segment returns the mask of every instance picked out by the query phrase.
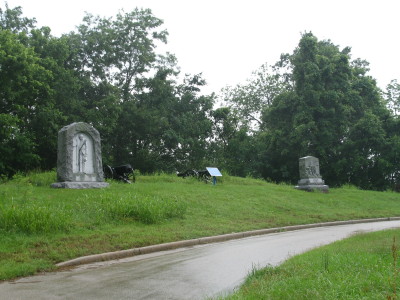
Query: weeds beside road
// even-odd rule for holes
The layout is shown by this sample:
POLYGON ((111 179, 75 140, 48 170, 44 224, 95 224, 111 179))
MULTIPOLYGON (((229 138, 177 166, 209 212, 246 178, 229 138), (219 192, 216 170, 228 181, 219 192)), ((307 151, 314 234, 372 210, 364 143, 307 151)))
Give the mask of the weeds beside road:
POLYGON ((244 285, 235 293, 225 298, 225 300, 244 299, 272 299, 277 300, 296 299, 301 300, 320 299, 329 300, 344 299, 349 300, 368 299, 372 300, 379 299, 398 299, 400 285, 398 281, 399 277, 398 246, 396 240, 399 241, 400 229, 396 229, 359 235, 327 245, 289 259, 281 265, 276 267, 269 267, 258 270, 254 269, 247 279, 244 285))
POLYGON ((51 172, 20 177, 0 185, 0 279, 7 279, 32 274, 39 271, 54 269, 56 263, 84 255, 120 250, 186 239, 265 228, 340 220, 396 216, 400 215, 400 193, 361 191, 355 188, 331 189, 329 194, 317 193, 308 193, 296 190, 292 186, 271 184, 264 181, 226 176, 219 180, 217 186, 207 185, 192 179, 184 179, 171 175, 139 176, 136 183, 131 185, 112 182, 109 188, 98 190, 79 190, 53 189, 48 186, 55 181, 55 173, 51 172))

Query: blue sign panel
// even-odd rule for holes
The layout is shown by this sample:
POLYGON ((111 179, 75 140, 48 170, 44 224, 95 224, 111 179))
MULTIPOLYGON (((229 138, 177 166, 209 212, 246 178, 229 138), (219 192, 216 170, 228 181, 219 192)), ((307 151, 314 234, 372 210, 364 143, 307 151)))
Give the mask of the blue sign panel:
POLYGON ((222 176, 221 172, 217 169, 219 168, 211 167, 206 167, 207 171, 209 172, 211 176, 222 176))

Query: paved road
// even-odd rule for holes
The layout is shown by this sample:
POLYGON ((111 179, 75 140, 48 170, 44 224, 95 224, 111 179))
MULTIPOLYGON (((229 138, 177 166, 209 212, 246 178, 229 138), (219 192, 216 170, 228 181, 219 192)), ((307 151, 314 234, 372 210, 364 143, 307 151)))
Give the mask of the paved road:
POLYGON ((7 282, 0 284, 0 299, 14 300, 21 299, 130 299, 203 299, 207 297, 229 293, 242 282, 253 266, 277 265, 289 257, 315 247, 330 243, 358 232, 365 232, 400 227, 400 221, 379 222, 314 228, 266 235, 225 242, 156 253, 108 262, 96 263, 78 267, 72 270, 29 277, 20 279, 14 282, 7 282))

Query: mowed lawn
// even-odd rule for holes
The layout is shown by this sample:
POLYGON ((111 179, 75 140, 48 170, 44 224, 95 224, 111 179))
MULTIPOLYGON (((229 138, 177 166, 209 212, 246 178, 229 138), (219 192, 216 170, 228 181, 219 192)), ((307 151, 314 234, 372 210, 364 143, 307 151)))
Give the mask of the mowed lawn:
POLYGON ((48 186, 55 181, 55 172, 22 175, 0 185, 0 279, 4 280, 48 270, 54 270, 56 263, 80 256, 194 238, 256 229, 339 220, 400 216, 400 193, 363 191, 350 187, 332 189, 326 194, 317 192, 311 193, 295 190, 291 185, 278 185, 255 179, 223 176, 214 187, 191 178, 182 179, 175 175, 163 174, 151 176, 138 176, 135 184, 111 183, 109 188, 88 190, 53 189, 48 186))

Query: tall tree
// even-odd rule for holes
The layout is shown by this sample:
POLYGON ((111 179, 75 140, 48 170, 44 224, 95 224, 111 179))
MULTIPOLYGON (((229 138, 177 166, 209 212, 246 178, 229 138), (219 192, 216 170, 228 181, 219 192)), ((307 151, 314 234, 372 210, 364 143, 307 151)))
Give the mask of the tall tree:
POLYGON ((57 132, 62 126, 75 121, 83 121, 93 124, 101 133, 105 163, 131 163, 142 171, 171 170, 187 166, 199 166, 205 159, 212 126, 210 118, 214 97, 200 95, 200 87, 206 83, 200 75, 188 76, 183 83, 177 84, 178 69, 175 57, 168 53, 159 56, 155 51, 158 43, 166 43, 167 31, 159 29, 163 21, 153 16, 150 10, 136 9, 129 13, 120 12, 115 18, 100 18, 88 14, 76 32, 66 34, 59 38, 53 37, 49 27, 35 28, 35 20, 22 17, 22 8, 9 9, 0 10, 0 102, 1 116, 0 173, 9 176, 14 172, 38 167, 55 168, 57 132))
POLYGON ((0 8, 0 30, 8 30, 16 34, 23 33, 28 34, 31 29, 35 28, 36 20, 35 18, 28 18, 22 16, 22 7, 19 6, 14 8, 10 9, 6 1, 5 5, 5 9, 0 8))
POLYGON ((388 107, 393 114, 397 116, 400 114, 400 84, 396 81, 398 80, 393 80, 387 85, 385 93, 384 94, 385 99, 388 107))
POLYGON ((213 141, 211 142, 212 158, 213 163, 234 176, 245 176, 250 175, 254 177, 260 177, 259 170, 260 169, 259 162, 260 164, 259 156, 262 150, 260 142, 259 134, 255 133, 239 120, 242 118, 238 116, 235 111, 227 107, 216 108, 212 113, 213 123, 213 141))
POLYGON ((358 60, 352 65, 350 61, 350 48, 340 49, 329 41, 320 41, 311 33, 305 33, 300 40, 299 45, 289 57, 293 70, 294 90, 280 94, 266 111, 263 117, 264 122, 263 127, 267 135, 266 166, 264 170, 264 176, 274 180, 295 182, 298 178, 298 158, 308 155, 314 155, 320 159, 322 174, 330 185, 338 185, 348 182, 369 188, 379 188, 381 183, 374 183, 370 174, 377 173, 372 177, 386 177, 379 158, 380 150, 386 141, 383 123, 388 116, 374 80, 366 75, 365 64, 358 60))
POLYGON ((0 30, 0 117, 2 125, 0 162, 0 174, 5 174, 9 176, 19 170, 27 170, 39 166, 40 158, 38 151, 39 140, 45 140, 42 135, 45 132, 38 132, 34 130, 36 126, 44 127, 50 123, 44 114, 51 113, 52 105, 50 98, 51 90, 48 84, 52 74, 40 65, 40 60, 34 52, 32 48, 28 48, 19 41, 15 34, 8 30, 0 30))
POLYGON ((159 69, 154 77, 143 82, 145 92, 136 95, 136 101, 126 101, 122 103, 122 111, 116 137, 124 143, 116 144, 114 156, 118 162, 129 162, 137 168, 145 172, 153 172, 157 170, 172 171, 190 167, 200 167, 203 163, 207 153, 207 142, 211 134, 211 122, 208 117, 212 108, 213 96, 204 96, 198 95, 199 89, 204 83, 200 76, 187 77, 183 84, 176 84, 171 70, 165 69, 159 69))
POLYGON ((153 16, 151 10, 147 9, 137 9, 127 13, 121 12, 117 14, 116 18, 102 18, 87 14, 84 19, 84 23, 78 26, 78 33, 77 38, 80 43, 78 53, 80 60, 81 71, 87 73, 94 82, 107 82, 119 88, 121 91, 122 100, 126 101, 131 98, 138 80, 152 68, 157 59, 155 48, 158 41, 165 43, 168 33, 164 30, 159 31, 157 30, 163 23, 161 20, 153 16))
POLYGON ((286 69, 277 65, 273 66, 269 66, 268 64, 263 64, 260 68, 253 72, 251 78, 249 78, 245 84, 239 84, 233 87, 228 86, 223 89, 220 95, 220 99, 240 118, 240 121, 243 125, 252 127, 257 129, 262 124, 261 115, 262 111, 271 105, 275 97, 284 91, 291 89, 291 81, 287 79, 286 72, 282 72, 286 69))

